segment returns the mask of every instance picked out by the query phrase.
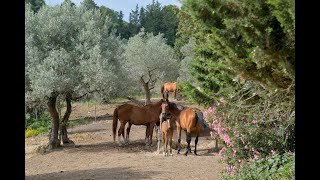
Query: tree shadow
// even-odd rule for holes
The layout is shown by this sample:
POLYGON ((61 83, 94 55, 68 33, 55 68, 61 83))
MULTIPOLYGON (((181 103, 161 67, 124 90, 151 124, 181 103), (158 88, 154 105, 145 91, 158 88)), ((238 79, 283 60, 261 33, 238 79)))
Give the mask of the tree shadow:
POLYGON ((112 142, 108 142, 93 144, 89 144, 70 146, 63 146, 59 149, 63 149, 68 153, 72 153, 81 151, 86 152, 94 152, 92 153, 99 152, 107 151, 109 152, 113 151, 125 153, 129 153, 148 152, 155 152, 157 151, 157 147, 155 143, 151 146, 146 146, 143 140, 134 140, 136 141, 131 141, 130 144, 120 146, 117 144, 112 142))
POLYGON ((47 179, 45 180, 56 179, 63 179, 80 180, 78 179, 85 180, 93 180, 104 179, 102 180, 111 179, 152 179, 152 176, 159 174, 164 172, 154 171, 145 171, 141 172, 134 170, 129 167, 116 167, 114 168, 103 168, 84 170, 63 171, 48 173, 33 175, 29 176, 25 176, 26 180, 40 180, 47 179))

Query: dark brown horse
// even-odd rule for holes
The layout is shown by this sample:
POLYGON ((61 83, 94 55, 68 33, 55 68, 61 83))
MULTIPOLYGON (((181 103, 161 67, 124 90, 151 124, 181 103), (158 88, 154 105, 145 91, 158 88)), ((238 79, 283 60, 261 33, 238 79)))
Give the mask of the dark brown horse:
POLYGON ((178 84, 177 82, 171 83, 172 82, 167 82, 163 84, 161 88, 161 94, 172 92, 174 93, 174 99, 176 99, 176 94, 178 90, 178 84))
POLYGON ((161 101, 151 104, 149 104, 143 107, 138 106, 130 104, 125 104, 121 105, 116 108, 115 109, 113 115, 113 129, 112 127, 114 141, 115 143, 115 137, 118 120, 121 122, 120 127, 118 131, 118 144, 121 145, 120 140, 122 134, 123 142, 126 143, 129 141, 129 135, 132 124, 137 125, 146 125, 147 127, 146 131, 146 135, 148 138, 149 143, 152 144, 152 139, 153 129, 155 125, 156 124, 160 121, 159 117, 161 113, 161 109, 162 101, 164 100, 159 100, 161 101), (125 140, 124 134, 124 130, 126 123, 129 123, 129 126, 127 128, 127 136, 125 140))
POLYGON ((198 137, 199 137, 203 121, 201 118, 202 118, 202 113, 199 109, 193 108, 188 108, 181 110, 178 108, 176 104, 171 102, 163 101, 162 110, 163 108, 165 112, 166 113, 161 115, 165 117, 171 114, 175 116, 177 128, 178 138, 178 148, 177 152, 179 155, 181 146, 180 147, 181 139, 181 130, 185 130, 186 134, 187 148, 185 154, 186 155, 190 152, 191 152, 190 144, 191 140, 191 133, 195 133, 196 134, 195 143, 195 147, 194 154, 197 155, 197 149, 198 137))

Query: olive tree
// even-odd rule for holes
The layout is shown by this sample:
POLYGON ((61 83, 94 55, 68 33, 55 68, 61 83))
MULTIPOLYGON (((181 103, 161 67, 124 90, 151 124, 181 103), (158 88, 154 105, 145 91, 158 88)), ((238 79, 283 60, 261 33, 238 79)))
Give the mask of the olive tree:
POLYGON ((36 14, 31 11, 30 5, 26 4, 25 15, 25 40, 26 92, 26 104, 38 101, 46 103, 49 112, 52 118, 52 127, 49 140, 49 149, 59 147, 62 140, 63 143, 73 142, 67 138, 67 123, 71 110, 71 101, 83 97, 88 94, 95 92, 103 93, 106 96, 113 94, 120 84, 118 79, 121 74, 121 55, 123 50, 121 40, 112 32, 108 30, 111 24, 108 18, 102 18, 99 10, 87 10, 84 6, 76 7, 67 2, 57 6, 45 6, 39 10, 36 14), (56 103, 58 96, 62 96, 65 100, 67 105, 65 113, 61 119, 61 123, 57 110, 56 103), (61 135, 59 138, 59 130, 61 135))
POLYGON ((141 85, 143 88, 145 96, 145 104, 150 104, 150 90, 154 89, 155 86, 158 80, 164 80, 168 81, 175 80, 178 76, 178 66, 177 62, 174 58, 173 51, 171 47, 166 44, 166 40, 162 33, 155 36, 151 33, 145 33, 143 27, 140 32, 135 36, 130 38, 124 52, 125 67, 128 73, 136 83, 141 85))

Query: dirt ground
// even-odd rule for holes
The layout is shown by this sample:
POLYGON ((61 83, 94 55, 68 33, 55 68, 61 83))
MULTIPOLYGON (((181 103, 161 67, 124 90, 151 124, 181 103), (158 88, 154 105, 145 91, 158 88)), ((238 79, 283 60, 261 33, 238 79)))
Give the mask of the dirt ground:
MULTIPOLYGON (((124 102, 99 105, 96 106, 96 110, 97 120, 85 125, 81 125, 68 129, 70 139, 74 141, 76 145, 63 146, 57 150, 47 153, 39 153, 37 149, 48 142, 48 135, 42 135, 25 139, 25 178, 32 180, 43 179, 47 180, 52 179, 66 179, 85 180, 108 179, 193 179, 208 179, 212 180, 219 179, 224 166, 219 161, 220 157, 218 153, 212 151, 215 145, 214 141, 210 139, 210 135, 208 130, 203 131, 197 146, 198 157, 193 154, 183 155, 186 145, 185 134, 182 130, 182 147, 181 154, 176 154, 177 140, 177 134, 174 130, 174 137, 173 156, 165 157, 162 153, 162 149, 158 153, 156 143, 156 136, 154 132, 153 137, 153 146, 149 147, 144 145, 145 126, 137 126, 133 125, 130 132, 130 144, 125 146, 120 147, 113 143, 112 130, 112 116, 114 108, 124 102)), ((90 107, 75 103, 72 110, 72 117, 76 119, 82 117, 94 117, 94 106, 90 107)), ((176 103, 186 106, 198 107, 196 105, 188 104, 182 101, 176 103)), ((192 152, 194 149, 194 135, 191 141, 192 152)))

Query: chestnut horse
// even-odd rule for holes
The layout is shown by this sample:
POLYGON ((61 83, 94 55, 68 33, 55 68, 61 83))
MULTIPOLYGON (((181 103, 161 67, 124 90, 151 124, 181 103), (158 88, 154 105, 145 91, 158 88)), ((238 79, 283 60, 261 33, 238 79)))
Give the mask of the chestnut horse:
POLYGON ((161 129, 163 140, 163 152, 164 156, 168 156, 168 143, 169 145, 169 151, 171 156, 173 155, 172 152, 172 146, 173 128, 174 124, 173 124, 175 121, 175 117, 171 115, 171 116, 166 114, 166 109, 165 111, 166 105, 168 103, 163 103, 162 106, 162 110, 161 129))
POLYGON ((159 117, 161 113, 161 107, 163 99, 159 100, 161 101, 151 104, 149 104, 143 107, 138 106, 130 104, 125 104, 121 105, 116 108, 115 109, 113 115, 113 128, 112 126, 113 134, 113 138, 115 143, 115 137, 118 120, 121 122, 120 127, 118 131, 118 144, 121 145, 120 141, 121 135, 125 144, 129 141, 129 135, 130 129, 132 124, 137 125, 146 125, 147 127, 146 131, 146 135, 148 138, 150 144, 152 144, 152 139, 153 129, 155 124, 159 123, 160 120, 159 117), (126 123, 130 123, 127 129, 127 136, 125 140, 124 134, 124 130, 126 123))
POLYGON ((190 144, 191 140, 191 133, 195 133, 196 134, 195 143, 195 147, 194 154, 197 155, 197 146, 198 140, 203 122, 202 113, 199 109, 193 108, 188 108, 181 110, 178 108, 176 104, 171 102, 163 101, 163 103, 165 114, 161 115, 165 117, 171 114, 176 118, 177 131, 178 135, 178 145, 177 154, 181 153, 180 152, 181 146, 180 147, 181 139, 181 129, 185 130, 186 134, 187 148, 185 153, 186 157, 188 153, 191 152, 190 144))
POLYGON ((163 84, 161 88, 161 94, 163 94, 167 92, 167 93, 172 92, 174 93, 174 99, 176 99, 176 94, 178 90, 177 86, 178 84, 177 82, 171 83, 172 82, 167 82, 163 84))

